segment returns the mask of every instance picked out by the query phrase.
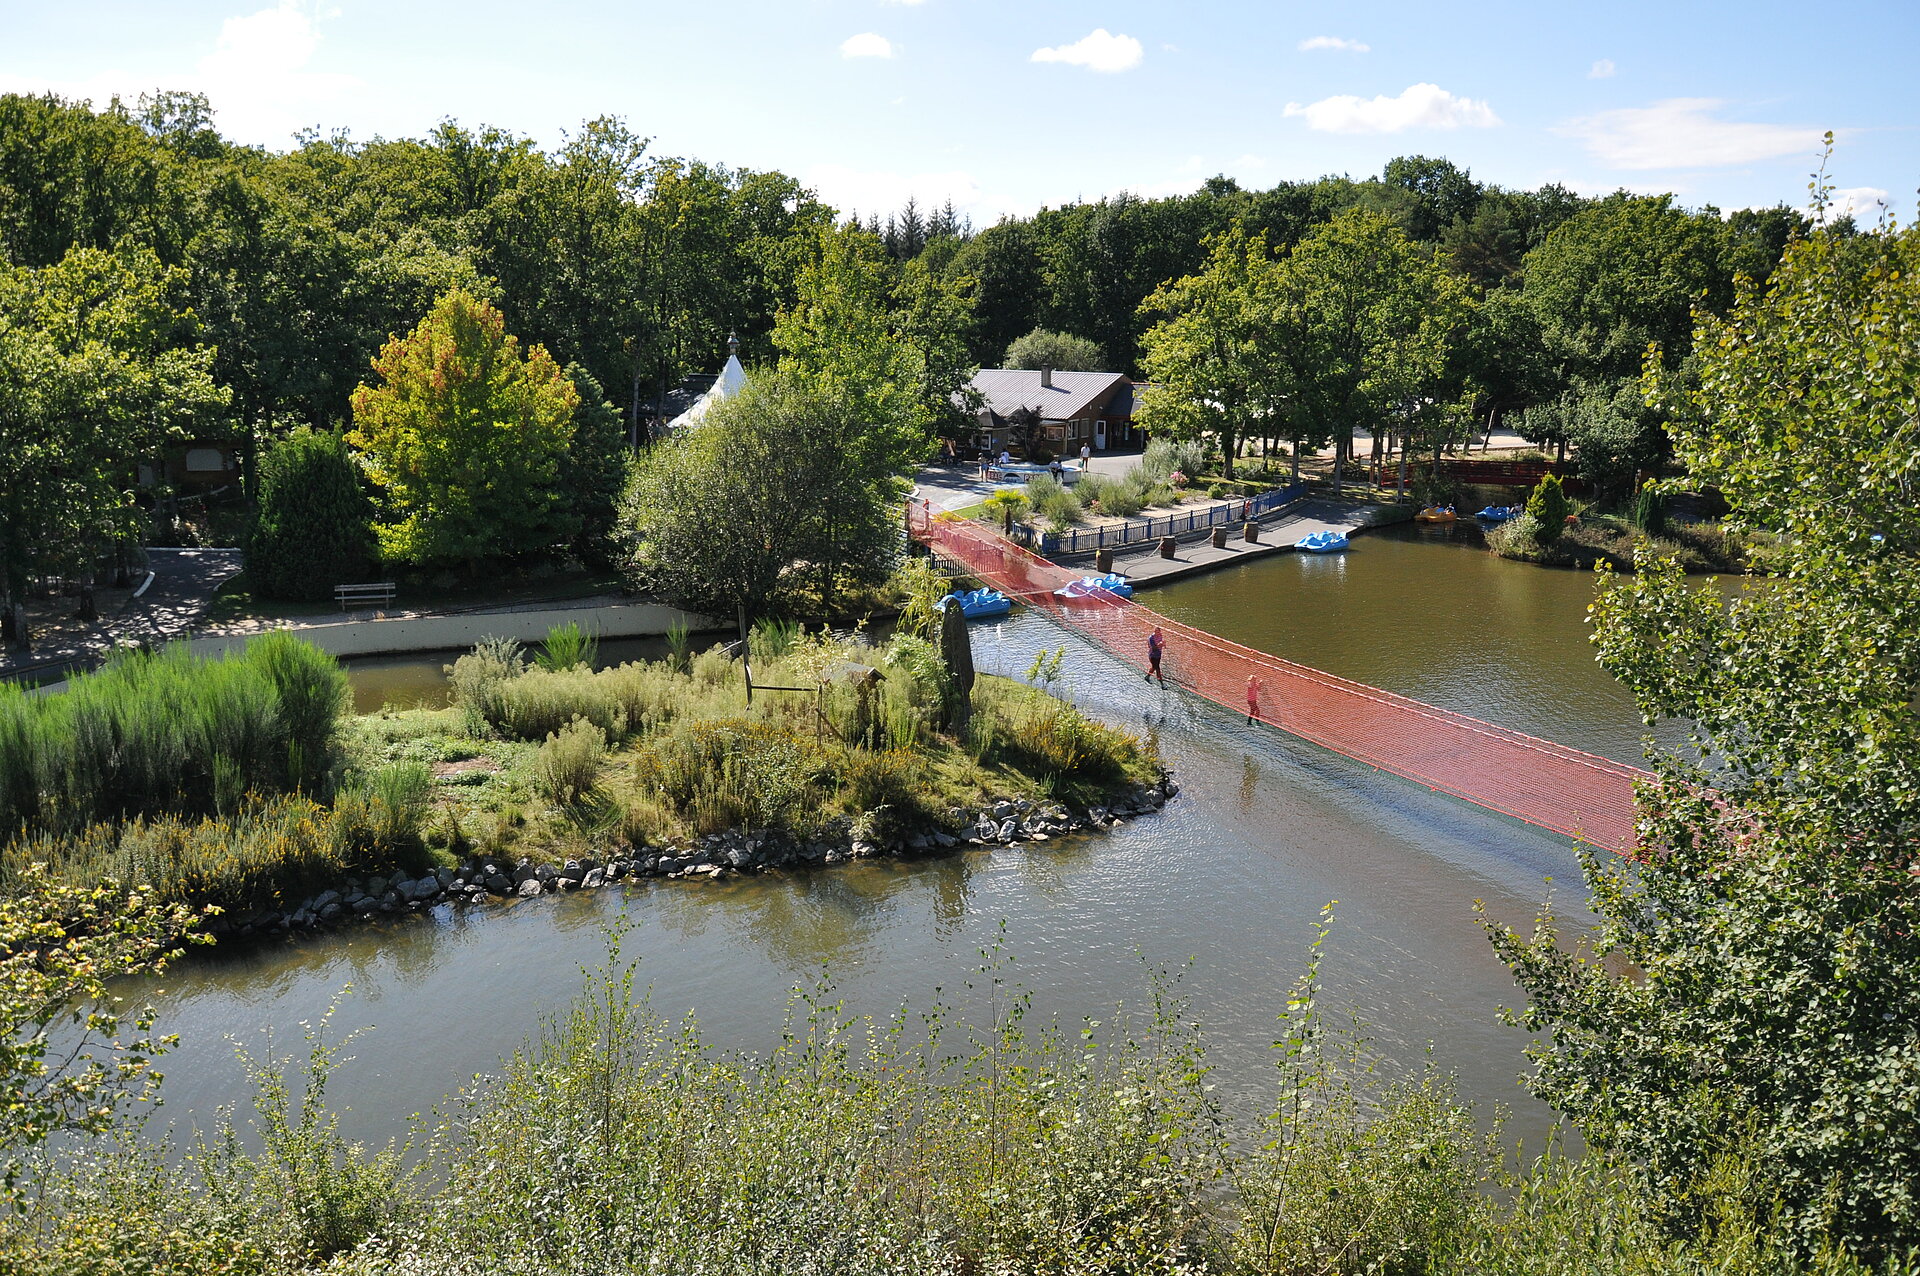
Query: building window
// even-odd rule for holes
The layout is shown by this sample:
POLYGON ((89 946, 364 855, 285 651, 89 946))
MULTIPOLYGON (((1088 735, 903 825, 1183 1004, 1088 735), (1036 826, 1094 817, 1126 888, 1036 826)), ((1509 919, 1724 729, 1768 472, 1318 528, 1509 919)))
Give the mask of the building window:
POLYGON ((213 448, 192 448, 186 452, 184 460, 185 469, 191 473, 221 473, 226 471, 227 465, 225 456, 221 450, 213 448))

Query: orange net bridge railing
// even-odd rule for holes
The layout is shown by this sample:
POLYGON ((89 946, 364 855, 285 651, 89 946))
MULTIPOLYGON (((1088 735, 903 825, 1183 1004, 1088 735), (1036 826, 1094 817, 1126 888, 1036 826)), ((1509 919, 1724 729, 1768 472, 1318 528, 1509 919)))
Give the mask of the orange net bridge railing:
POLYGON ((911 534, 961 569, 1057 620, 1138 669, 1147 667, 1148 638, 1158 626, 1166 639, 1165 672, 1169 681, 1239 713, 1247 712, 1247 679, 1258 676, 1260 720, 1327 749, 1518 820, 1610 850, 1630 850, 1634 842, 1634 781, 1652 777, 1639 769, 1310 668, 1191 628, 1107 591, 1066 599, 1054 592, 1079 574, 1047 561, 969 521, 941 517, 919 502, 908 511, 911 534))

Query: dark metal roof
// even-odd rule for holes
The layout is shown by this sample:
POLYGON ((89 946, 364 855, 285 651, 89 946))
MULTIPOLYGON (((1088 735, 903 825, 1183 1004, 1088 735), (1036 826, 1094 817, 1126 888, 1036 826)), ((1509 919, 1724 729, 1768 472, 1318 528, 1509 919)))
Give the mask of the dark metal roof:
POLYGON ((987 408, 1005 417, 1022 408, 1036 409, 1043 419, 1062 420, 1084 415, 1090 407, 1112 412, 1117 390, 1124 394, 1128 412, 1131 408, 1132 382, 1120 373, 1057 371, 1051 374, 1052 386, 1043 388, 1041 372, 1006 369, 981 369, 972 380, 972 387, 983 395, 987 408))

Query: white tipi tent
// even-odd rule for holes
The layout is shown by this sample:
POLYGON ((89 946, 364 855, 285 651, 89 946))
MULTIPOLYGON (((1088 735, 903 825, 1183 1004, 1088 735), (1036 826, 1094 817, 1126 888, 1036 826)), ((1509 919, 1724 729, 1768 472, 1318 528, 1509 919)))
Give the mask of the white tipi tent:
POLYGON ((746 381, 744 370, 737 356, 738 339, 730 335, 728 341, 729 355, 723 368, 710 388, 687 411, 667 423, 670 431, 698 424, 713 405, 743 388, 746 381))

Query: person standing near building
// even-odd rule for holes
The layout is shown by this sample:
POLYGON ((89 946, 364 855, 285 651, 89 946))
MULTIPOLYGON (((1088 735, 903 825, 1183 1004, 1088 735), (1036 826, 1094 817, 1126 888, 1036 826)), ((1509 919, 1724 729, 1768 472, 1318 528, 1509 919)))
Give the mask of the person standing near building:
POLYGON ((1082 473, 1087 472, 1090 467, 1090 445, 1083 443, 1080 453, 1080 458, 1082 462, 1082 473))
POLYGON ((1151 682, 1157 678, 1164 689, 1165 679, 1162 670, 1162 662, 1165 649, 1165 638, 1161 627, 1156 626, 1148 640, 1148 649, 1149 669, 1145 676, 1145 680, 1151 682))

